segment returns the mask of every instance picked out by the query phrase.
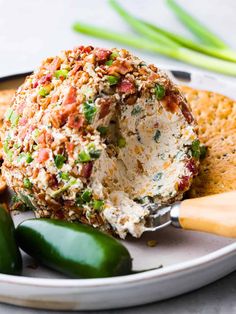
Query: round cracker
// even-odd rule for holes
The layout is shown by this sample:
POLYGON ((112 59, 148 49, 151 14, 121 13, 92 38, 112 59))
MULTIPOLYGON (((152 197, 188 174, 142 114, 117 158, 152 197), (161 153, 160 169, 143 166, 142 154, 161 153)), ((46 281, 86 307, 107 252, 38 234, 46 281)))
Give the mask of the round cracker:
POLYGON ((189 103, 199 128, 199 138, 202 144, 206 145, 208 148, 206 158, 202 160, 199 174, 193 181, 192 187, 188 193, 188 197, 198 197, 225 192, 229 191, 236 190, 236 145, 236 102, 228 97, 212 92, 193 89, 182 85, 181 89, 189 103))

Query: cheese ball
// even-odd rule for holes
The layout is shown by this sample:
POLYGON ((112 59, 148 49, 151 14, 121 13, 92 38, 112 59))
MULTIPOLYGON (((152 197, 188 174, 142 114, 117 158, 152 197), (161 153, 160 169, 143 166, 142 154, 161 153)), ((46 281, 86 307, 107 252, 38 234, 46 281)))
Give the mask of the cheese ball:
POLYGON ((123 238, 129 233, 138 238, 145 230, 146 220, 149 214, 148 205, 154 202, 161 206, 182 199, 184 192, 189 189, 193 176, 197 175, 199 159, 199 142, 194 121, 186 101, 178 89, 163 72, 152 65, 147 64, 124 49, 107 49, 82 46, 63 52, 58 56, 44 60, 41 65, 32 75, 28 76, 23 84, 17 91, 12 104, 5 116, 2 137, 4 152, 4 161, 2 170, 8 184, 26 205, 34 210, 36 217, 49 217, 87 223, 106 231, 111 231, 123 238))

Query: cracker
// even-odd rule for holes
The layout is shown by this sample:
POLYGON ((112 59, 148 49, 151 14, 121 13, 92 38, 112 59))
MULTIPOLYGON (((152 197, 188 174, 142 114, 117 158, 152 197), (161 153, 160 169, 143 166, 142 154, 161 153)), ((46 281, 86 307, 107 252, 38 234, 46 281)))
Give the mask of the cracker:
POLYGON ((212 92, 193 89, 189 87, 182 86, 181 89, 189 103, 199 127, 199 137, 201 142, 208 147, 206 158, 202 160, 199 174, 193 181, 192 187, 188 193, 187 197, 198 197, 225 192, 229 191, 236 190, 236 105, 236 101, 233 100, 225 96, 212 92))

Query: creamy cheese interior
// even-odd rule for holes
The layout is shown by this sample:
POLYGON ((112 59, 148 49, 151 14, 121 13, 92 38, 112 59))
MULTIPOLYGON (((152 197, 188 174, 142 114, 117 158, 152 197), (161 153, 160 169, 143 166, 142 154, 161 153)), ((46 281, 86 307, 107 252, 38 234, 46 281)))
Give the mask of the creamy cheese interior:
POLYGON ((102 155, 96 162, 92 175, 92 189, 101 197, 107 199, 106 205, 103 213, 108 222, 117 230, 120 236, 125 236, 127 232, 139 237, 145 229, 145 218, 149 213, 144 203, 150 202, 154 202, 158 204, 163 204, 167 202, 172 198, 176 198, 177 192, 176 185, 180 178, 184 174, 189 176, 189 172, 186 168, 186 155, 192 142, 195 137, 192 127, 184 125, 184 118, 180 112, 173 114, 165 110, 160 102, 151 98, 149 101, 141 99, 133 106, 121 106, 120 112, 120 116, 116 116, 116 122, 110 114, 109 134, 114 134, 105 141, 107 146, 102 155), (117 148, 117 138, 124 138, 124 147, 117 148))

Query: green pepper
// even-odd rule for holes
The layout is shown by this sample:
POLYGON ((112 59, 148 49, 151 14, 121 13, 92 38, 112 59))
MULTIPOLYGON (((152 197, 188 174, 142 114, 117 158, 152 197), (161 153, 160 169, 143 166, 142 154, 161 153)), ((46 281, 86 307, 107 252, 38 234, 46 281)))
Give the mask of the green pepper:
POLYGON ((119 81, 119 77, 113 76, 107 76, 107 80, 110 86, 116 85, 119 81))
POLYGON ((58 169, 61 169, 63 167, 65 160, 66 162, 66 157, 62 156, 64 155, 59 154, 55 156, 54 159, 55 164, 58 169))
POLYGON ((0 273, 16 275, 20 274, 22 270, 22 260, 20 252, 18 248, 15 240, 14 227, 11 217, 4 205, 0 203, 0 260, 0 273))
POLYGON ((58 79, 63 78, 63 79, 67 78, 68 74, 69 71, 65 69, 60 69, 62 70, 58 70, 54 72, 54 76, 58 79))
POLYGON ((160 85, 161 84, 156 84, 155 91, 155 95, 157 100, 160 100, 164 98, 165 94, 165 90, 164 86, 160 85))
POLYGON ((42 218, 44 219, 33 219, 27 220, 18 225, 16 232, 18 243, 23 250, 41 263, 53 269, 72 277, 93 278, 109 277, 130 274, 132 267, 132 260, 128 251, 118 240, 100 231, 89 226, 76 223, 72 223, 60 220, 50 219, 42 218))

